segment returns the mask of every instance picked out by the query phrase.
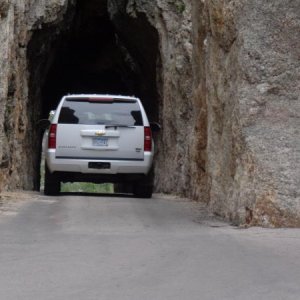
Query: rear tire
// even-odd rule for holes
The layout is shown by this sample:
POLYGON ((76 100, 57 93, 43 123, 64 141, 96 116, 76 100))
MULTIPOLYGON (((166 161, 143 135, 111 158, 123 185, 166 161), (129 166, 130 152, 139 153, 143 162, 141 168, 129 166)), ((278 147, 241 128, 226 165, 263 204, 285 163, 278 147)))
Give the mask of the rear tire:
POLYGON ((136 187, 134 187, 133 191, 133 195, 138 198, 151 198, 152 196, 153 191, 153 187, 148 185, 139 185, 136 187))
POLYGON ((148 174, 142 179, 134 184, 133 187, 133 193, 135 197, 140 198, 150 198, 152 197, 154 185, 153 184, 154 180, 154 176, 153 167, 148 174))
POLYGON ((133 193, 135 197, 140 198, 150 198, 152 197, 153 189, 153 185, 150 185, 138 183, 136 184, 138 185, 134 186, 133 193))
POLYGON ((47 164, 45 164, 45 177, 44 190, 44 194, 52 196, 53 195, 58 195, 60 192, 60 181, 52 174, 50 172, 47 166, 47 164))

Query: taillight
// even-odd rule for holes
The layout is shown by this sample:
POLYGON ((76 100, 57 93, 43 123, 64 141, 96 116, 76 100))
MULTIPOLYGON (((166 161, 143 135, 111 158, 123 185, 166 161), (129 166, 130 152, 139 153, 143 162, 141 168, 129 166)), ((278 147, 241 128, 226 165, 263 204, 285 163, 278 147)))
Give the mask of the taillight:
POLYGON ((149 152, 151 152, 152 148, 152 135, 151 128, 149 127, 144 127, 144 151, 149 152))
POLYGON ((57 128, 57 124, 51 124, 49 131, 48 142, 48 148, 51 149, 56 149, 56 136, 57 128))

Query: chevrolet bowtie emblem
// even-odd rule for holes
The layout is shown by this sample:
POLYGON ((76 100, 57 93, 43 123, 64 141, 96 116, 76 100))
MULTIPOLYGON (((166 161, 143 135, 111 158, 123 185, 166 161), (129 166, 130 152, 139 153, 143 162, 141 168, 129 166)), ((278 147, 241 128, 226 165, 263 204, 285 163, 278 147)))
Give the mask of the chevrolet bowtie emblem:
POLYGON ((97 136, 101 136, 105 135, 105 131, 103 130, 99 130, 101 131, 96 131, 95 134, 97 136))

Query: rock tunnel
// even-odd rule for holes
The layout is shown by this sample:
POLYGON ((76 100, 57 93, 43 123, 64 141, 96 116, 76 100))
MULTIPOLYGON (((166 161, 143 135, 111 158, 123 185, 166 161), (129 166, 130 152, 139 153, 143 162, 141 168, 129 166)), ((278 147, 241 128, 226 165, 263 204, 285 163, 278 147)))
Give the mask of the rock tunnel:
MULTIPOLYGON (((158 121, 159 94, 157 87, 157 66, 159 61, 158 40, 158 35, 156 31, 149 23, 145 15, 140 14, 134 19, 129 18, 120 8, 113 18, 109 15, 107 1, 89 0, 91 1, 78 0, 76 4, 70 7, 61 23, 57 25, 46 26, 35 31, 29 43, 28 50, 28 69, 30 74, 29 91, 29 101, 35 120, 47 118, 50 110, 54 109, 63 95, 77 93, 91 93, 133 95, 141 98, 150 120, 158 121)), ((39 170, 41 146, 32 149, 35 168, 34 181, 34 188, 39 190, 39 170)), ((34 131, 35 145, 41 145, 42 134, 37 126, 34 131)))
POLYGON ((284 5, 278 2, 270 7, 270 3, 258 1, 247 1, 241 6, 238 1, 160 0, 82 0, 16 1, 0 0, 0 191, 20 189, 25 190, 39 189, 42 132, 37 125, 39 119, 48 117, 48 111, 54 108, 62 95, 70 93, 110 93, 136 95, 142 99, 150 119, 161 123, 163 129, 157 137, 156 145, 155 184, 156 191, 183 196, 207 203, 213 212, 237 224, 241 223, 299 227, 299 164, 297 159, 299 118, 297 114, 299 103, 299 49, 295 37, 299 35, 298 17, 299 3, 284 5))

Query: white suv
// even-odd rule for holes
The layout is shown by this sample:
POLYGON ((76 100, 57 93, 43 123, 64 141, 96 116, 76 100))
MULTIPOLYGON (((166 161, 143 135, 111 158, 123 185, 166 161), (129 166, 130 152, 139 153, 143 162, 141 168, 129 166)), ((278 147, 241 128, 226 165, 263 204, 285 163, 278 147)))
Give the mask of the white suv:
POLYGON ((121 184, 125 186, 131 185, 133 194, 138 197, 151 198, 153 187, 150 169, 153 159, 153 147, 152 130, 159 130, 159 125, 154 123, 150 125, 144 109, 139 99, 134 97, 107 95, 69 95, 63 97, 51 119, 49 128, 46 132, 43 148, 45 153, 45 183, 44 194, 53 195, 60 193, 60 182, 91 182, 98 183, 109 182, 121 184))

